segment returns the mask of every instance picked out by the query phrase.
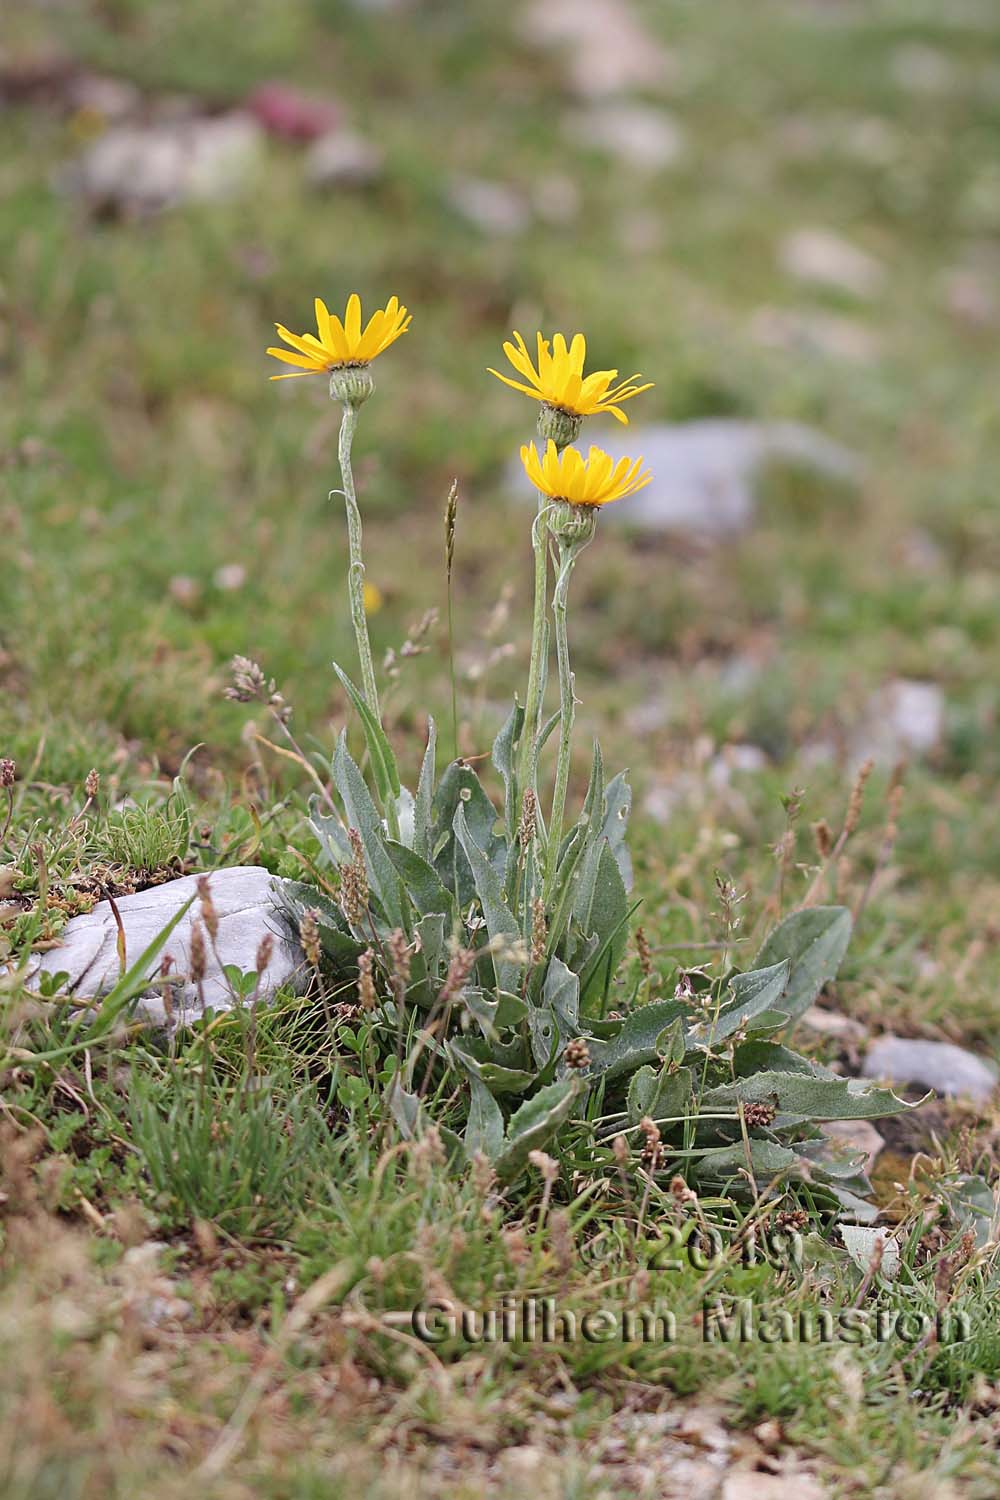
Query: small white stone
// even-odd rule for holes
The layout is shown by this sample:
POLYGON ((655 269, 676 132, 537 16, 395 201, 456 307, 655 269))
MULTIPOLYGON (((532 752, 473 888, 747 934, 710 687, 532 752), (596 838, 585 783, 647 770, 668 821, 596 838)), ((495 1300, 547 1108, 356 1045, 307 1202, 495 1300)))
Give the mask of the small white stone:
POLYGON ((233 194, 245 186, 261 152, 262 134, 254 120, 247 114, 236 112, 218 117, 179 119, 147 127, 119 126, 97 138, 63 180, 97 208, 113 208, 126 212, 151 212, 190 200, 210 200, 233 194))
POLYGON ((244 586, 247 576, 246 568, 241 563, 231 563, 220 566, 215 572, 213 581, 218 589, 226 592, 237 591, 244 586))
POLYGON ((382 172, 383 156, 379 148, 355 132, 339 129, 317 139, 308 150, 305 162, 305 171, 308 182, 317 187, 365 187, 378 180, 382 172))
POLYGON ((995 286, 983 274, 972 268, 955 267, 944 275, 944 295, 950 314, 971 328, 980 329, 995 328, 1000 320, 1000 304, 995 286))
POLYGON ((899 87, 908 92, 926 96, 941 96, 951 91, 956 81, 956 70, 952 60, 944 53, 922 44, 908 43, 897 47, 890 60, 890 71, 893 79, 899 87))
POLYGON ((883 1139, 871 1123, 865 1120, 835 1121, 822 1123, 818 1129, 836 1146, 842 1147, 850 1154, 863 1158, 863 1169, 866 1173, 870 1172, 885 1143, 883 1139))
POLYGON ((903 758, 927 756, 937 749, 943 736, 945 724, 945 699, 941 688, 935 683, 906 679, 895 679, 869 699, 864 720, 855 733, 852 743, 852 758, 856 761, 872 758, 883 764, 891 764, 903 758))
POLYGON ((950 1097, 966 1096, 981 1104, 988 1102, 997 1086, 997 1071, 995 1065, 951 1043, 884 1035, 874 1042, 865 1056, 862 1068, 863 1077, 871 1079, 887 1079, 897 1084, 932 1089, 939 1094, 950 1097))
POLYGON ((787 273, 802 281, 827 285, 865 299, 876 295, 885 282, 885 269, 879 261, 838 234, 826 229, 807 227, 795 231, 782 242, 779 253, 780 264, 787 273))
POLYGON ((894 1279, 898 1272, 900 1263, 900 1253, 898 1244, 887 1229, 841 1223, 839 1228, 846 1250, 859 1269, 867 1273, 880 1245, 882 1253, 878 1273, 889 1279, 894 1279))
POLYGON ((718 789, 728 786, 734 773, 759 773, 767 768, 770 762, 766 752, 756 745, 748 744, 730 744, 725 746, 709 765, 707 774, 710 785, 718 789))
POLYGON ((641 172, 654 173, 672 165, 682 155, 684 142, 680 126, 664 111, 649 105, 622 103, 608 103, 571 114, 566 121, 565 133, 574 140, 601 150, 623 165, 641 172))
POLYGON ((676 61, 645 29, 629 0, 532 0, 522 14, 521 33, 531 46, 560 49, 565 53, 569 83, 581 97, 598 98, 626 94, 638 89, 655 89, 674 83, 679 72, 676 61))
MULTIPOLYGON (((260 976, 259 999, 268 1000, 280 986, 300 987, 305 978, 304 959, 296 936, 278 903, 281 882, 263 867, 231 867, 206 874, 219 923, 217 940, 207 945, 207 968, 200 992, 189 976, 192 926, 202 918, 195 875, 186 876, 115 900, 124 931, 126 966, 134 964, 193 895, 195 899, 147 968, 149 986, 135 1004, 135 1015, 154 1025, 172 1027, 198 1019, 204 1009, 229 1010, 236 1003, 224 970, 231 965, 241 973, 256 972, 258 950, 267 936, 273 943, 269 964, 260 976), (164 956, 172 961, 170 976, 173 999, 173 1017, 167 1015, 160 981, 164 956)), ((61 935, 60 946, 35 957, 28 975, 32 981, 41 973, 68 975, 66 991, 81 1001, 93 1001, 112 989, 122 974, 117 925, 110 903, 102 901, 89 913, 71 919, 61 935)))
POLYGON ((473 177, 456 177, 452 182, 449 191, 449 200, 453 208, 468 222, 485 234, 500 237, 513 237, 523 234, 530 226, 531 216, 527 202, 518 190, 504 183, 473 177))
POLYGON ((836 1011, 827 1010, 817 1006, 811 1006, 802 1014, 800 1021, 811 1030, 821 1035, 825 1035, 844 1042, 857 1044, 865 1040, 867 1033, 861 1023, 836 1011))
POLYGON ((762 346, 805 357, 818 355, 869 366, 880 357, 882 345, 877 334, 856 319, 818 310, 801 311, 764 305, 754 310, 749 321, 749 335, 762 346))

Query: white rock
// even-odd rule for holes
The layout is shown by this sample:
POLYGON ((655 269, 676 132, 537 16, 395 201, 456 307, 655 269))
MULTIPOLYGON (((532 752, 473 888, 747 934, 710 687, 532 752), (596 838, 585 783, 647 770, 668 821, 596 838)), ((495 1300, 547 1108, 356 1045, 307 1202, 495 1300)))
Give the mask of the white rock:
POLYGON ((755 1470, 736 1470, 726 1477, 719 1500, 823 1500, 829 1492, 815 1477, 807 1473, 781 1474, 770 1474, 755 1470))
POLYGON ((106 75, 84 73, 71 80, 68 89, 68 97, 75 109, 88 112, 104 121, 119 120, 138 111, 142 103, 142 97, 138 88, 125 80, 106 75))
POLYGON ((898 1244, 887 1229, 842 1223, 839 1228, 846 1249, 850 1257, 863 1272, 868 1272, 880 1244, 883 1251, 878 1273, 893 1280, 899 1271, 900 1255, 898 1244))
POLYGON ((954 267, 946 273, 944 279, 944 293, 949 312, 958 320, 975 329, 994 328, 1000 321, 1000 307, 995 283, 973 268, 954 267))
POLYGON ((213 580, 218 590, 226 592, 237 591, 244 586, 247 576, 246 568, 241 563, 235 562, 222 565, 214 573, 213 580))
POLYGON ((830 357, 868 366, 877 360, 881 352, 881 342, 877 334, 856 319, 818 310, 801 311, 764 305, 754 310, 749 321, 749 335, 762 346, 797 355, 830 357))
POLYGON ((528 203, 519 191, 505 183, 472 177, 459 177, 452 180, 449 191, 449 200, 453 208, 467 221, 485 234, 492 236, 511 237, 524 233, 530 225, 531 215, 528 203))
POLYGON ((819 1126, 820 1131, 836 1146, 844 1147, 849 1154, 864 1158, 863 1169, 866 1173, 870 1171, 885 1143, 883 1139, 871 1123, 865 1120, 825 1122, 819 1126))
POLYGON ((870 757, 883 764, 891 764, 903 758, 926 756, 940 745, 945 725, 945 699, 941 688, 935 683, 906 679, 895 679, 869 698, 864 720, 852 739, 852 759, 859 761, 870 757))
MULTIPOLYGON (((304 979, 303 954, 290 924, 276 903, 281 882, 263 867, 224 868, 208 874, 210 892, 219 921, 216 941, 207 945, 208 966, 201 990, 205 1008, 220 1011, 231 1009, 235 1001, 223 969, 232 965, 242 973, 256 972, 258 949, 268 935, 274 943, 270 960, 261 976, 259 998, 268 999, 284 984, 298 988, 304 979)), ((125 933, 126 966, 132 966, 188 900, 196 899, 173 931, 161 951, 148 965, 149 988, 136 1003, 135 1014, 153 1025, 173 1027, 194 1021, 203 1013, 198 990, 190 979, 190 952, 193 923, 201 918, 196 876, 187 876, 115 900, 125 933), (165 956, 170 958, 174 1018, 167 1017, 159 977, 165 956)), ((61 945, 38 956, 30 972, 29 981, 44 973, 69 975, 66 990, 79 1000, 95 1000, 113 988, 121 974, 116 921, 110 904, 103 900, 89 913, 71 919, 61 936, 61 945)))
POLYGON ((867 1035, 865 1028, 857 1021, 836 1011, 827 1010, 817 1006, 811 1006, 802 1014, 800 1021, 815 1033, 848 1043, 858 1043, 864 1040, 867 1035))
POLYGON ((521 33, 534 46, 561 48, 565 53, 570 84, 580 96, 595 98, 626 93, 638 89, 656 89, 674 81, 677 71, 675 59, 651 37, 642 24, 628 0, 533 0, 522 14, 521 33))
POLYGON ((942 1095, 952 1097, 966 1096, 983 1105, 991 1098, 997 1084, 997 1069, 994 1065, 954 1044, 886 1035, 876 1040, 869 1049, 864 1059, 862 1069, 863 1076, 870 1079, 887 1079, 899 1085, 907 1084, 933 1090, 942 1095))
POLYGON ((707 774, 709 784, 718 789, 728 786, 734 773, 761 773, 771 763, 765 751, 756 745, 745 743, 726 744, 708 767, 707 774))
POLYGON ((664 111, 649 105, 621 103, 608 103, 572 113, 567 119, 564 130, 574 140, 601 150, 624 166, 644 172, 657 172, 673 164, 683 152, 683 135, 677 123, 664 111))
MULTIPOLYGON (((744 420, 720 418, 642 428, 631 426, 625 439, 614 432, 601 433, 592 438, 615 457, 641 454, 653 476, 652 482, 622 505, 607 507, 601 518, 602 525, 615 523, 654 532, 683 532, 707 539, 734 535, 746 529, 753 521, 755 476, 763 463, 777 459, 805 465, 841 480, 856 481, 862 472, 857 456, 808 427, 790 423, 763 424, 744 420)), ((518 492, 524 493, 523 473, 517 468, 518 492)))
POLYGON ((783 269, 798 280, 831 286, 859 297, 872 297, 881 289, 885 279, 885 270, 880 262, 836 233, 825 229, 805 227, 787 236, 780 246, 779 259, 783 269))
POLYGON ((382 172, 383 156, 379 148, 355 132, 338 129, 318 138, 308 150, 305 161, 306 178, 314 187, 365 187, 378 180, 382 172))
POLYGON ((956 81, 956 71, 954 63, 945 53, 919 43, 908 43, 897 48, 890 58, 890 70, 893 79, 899 87, 908 92, 926 96, 940 96, 950 92, 956 81))
POLYGON ((210 200, 233 193, 244 187, 261 151, 262 135, 255 121, 247 114, 236 112, 219 117, 182 119, 148 127, 120 126, 101 135, 67 174, 64 181, 99 209, 146 212, 162 209, 187 200, 210 200))

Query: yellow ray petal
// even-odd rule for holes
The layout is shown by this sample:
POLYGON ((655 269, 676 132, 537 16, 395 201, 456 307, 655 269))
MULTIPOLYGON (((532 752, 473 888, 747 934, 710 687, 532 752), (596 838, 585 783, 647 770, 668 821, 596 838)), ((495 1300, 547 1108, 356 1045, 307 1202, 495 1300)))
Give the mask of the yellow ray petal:
POLYGON ((276 347, 270 347, 266 350, 267 354, 291 365, 297 366, 310 372, 319 371, 322 367, 314 356, 297 353, 276 347))

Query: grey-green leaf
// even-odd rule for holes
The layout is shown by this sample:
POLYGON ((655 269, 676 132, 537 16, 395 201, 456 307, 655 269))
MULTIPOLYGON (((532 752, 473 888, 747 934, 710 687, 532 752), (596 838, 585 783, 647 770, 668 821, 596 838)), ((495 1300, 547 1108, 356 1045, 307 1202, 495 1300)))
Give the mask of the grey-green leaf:
POLYGON ((428 721, 428 739, 419 777, 414 810, 414 831, 413 848, 425 861, 432 858, 432 834, 433 800, 436 754, 436 725, 431 717, 428 721))
POLYGON ((345 735, 340 734, 334 754, 332 767, 334 779, 344 805, 349 827, 356 828, 361 836, 370 884, 381 905, 386 918, 393 926, 403 927, 403 919, 398 876, 386 850, 384 829, 360 770, 348 752, 345 735))
POLYGON ((379 721, 361 693, 335 661, 334 669, 360 717, 364 731, 373 775, 383 806, 387 808, 400 794, 400 780, 393 751, 379 721))
MULTIPOLYGON (((455 833, 472 870, 476 888, 483 910, 490 939, 502 945, 513 946, 520 943, 521 935, 516 921, 505 901, 501 881, 486 855, 476 842, 468 827, 463 806, 460 802, 455 812, 454 827, 455 833)), ((494 959, 498 988, 509 991, 517 990, 519 965, 510 958, 497 955, 494 959)))
POLYGON ((508 1123, 506 1143, 495 1163, 498 1176, 502 1181, 510 1181, 522 1170, 531 1151, 542 1147, 569 1117, 583 1087, 576 1078, 569 1078, 543 1088, 516 1111, 508 1123))
POLYGON ((789 961, 785 959, 768 967, 735 975, 731 981, 731 995, 720 1009, 719 1014, 688 1028, 688 1046, 713 1046, 736 1031, 744 1019, 749 1020, 773 1008, 784 991, 788 979, 789 961))
POLYGON ((604 1075, 609 1081, 646 1063, 658 1061, 657 1041, 667 1026, 687 1011, 683 1001, 669 999, 646 1004, 626 1018, 615 1036, 607 1041, 594 1041, 590 1043, 592 1076, 604 1075))
POLYGON ((852 918, 849 909, 839 906, 804 908, 792 913, 769 935, 755 961, 755 967, 763 967, 787 958, 790 969, 780 1008, 794 1018, 799 1016, 813 1003, 825 984, 836 976, 847 949, 852 931, 852 918))
POLYGON ((438 912, 444 914, 449 929, 453 923, 455 907, 453 898, 443 885, 436 870, 414 850, 392 840, 385 839, 385 848, 417 912, 421 917, 438 912))
POLYGON ((465 1149, 470 1160, 478 1151, 483 1153, 494 1162, 502 1150, 504 1135, 504 1120, 499 1106, 490 1091, 481 1080, 473 1076, 470 1080, 471 1096, 469 1115, 465 1135, 465 1149))
POLYGON ((709 1110, 736 1106, 738 1101, 770 1103, 777 1109, 777 1125, 788 1125, 802 1122, 881 1118, 904 1110, 909 1107, 890 1090, 874 1087, 861 1080, 847 1078, 811 1075, 797 1071, 757 1073, 711 1090, 703 1096, 703 1108, 709 1110))

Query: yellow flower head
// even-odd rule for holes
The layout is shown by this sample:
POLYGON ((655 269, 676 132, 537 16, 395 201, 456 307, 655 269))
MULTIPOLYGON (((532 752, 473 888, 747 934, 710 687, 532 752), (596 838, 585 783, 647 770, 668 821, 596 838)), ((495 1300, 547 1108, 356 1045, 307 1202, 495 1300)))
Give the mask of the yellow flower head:
POLYGON ((537 367, 532 361, 523 337, 515 331, 513 336, 515 343, 505 342, 503 347, 509 361, 522 380, 514 380, 491 368, 489 372, 511 387, 545 404, 579 417, 608 412, 625 425, 629 420, 618 404, 652 387, 651 383, 637 385, 632 383, 642 378, 637 374, 615 385, 618 370, 595 371, 585 377, 583 373, 587 343, 582 333, 576 333, 568 346, 563 334, 554 334, 552 344, 537 333, 537 367))
POLYGON ((650 482, 652 475, 642 469, 643 459, 622 458, 616 463, 608 453, 592 445, 585 460, 577 449, 568 446, 561 454, 553 441, 549 439, 543 459, 533 443, 521 447, 521 459, 528 477, 537 489, 554 501, 564 501, 577 506, 594 507, 609 504, 637 491, 650 482))
POLYGON ((374 313, 362 330, 361 298, 353 294, 349 297, 343 322, 336 315, 331 315, 322 299, 316 298, 315 303, 318 337, 311 334, 295 335, 279 324, 275 325, 280 337, 291 346, 291 351, 271 346, 266 353, 296 368, 292 375, 272 375, 271 379, 294 378, 298 375, 326 373, 339 367, 368 365, 408 329, 411 317, 395 296, 391 298, 385 308, 374 313))

